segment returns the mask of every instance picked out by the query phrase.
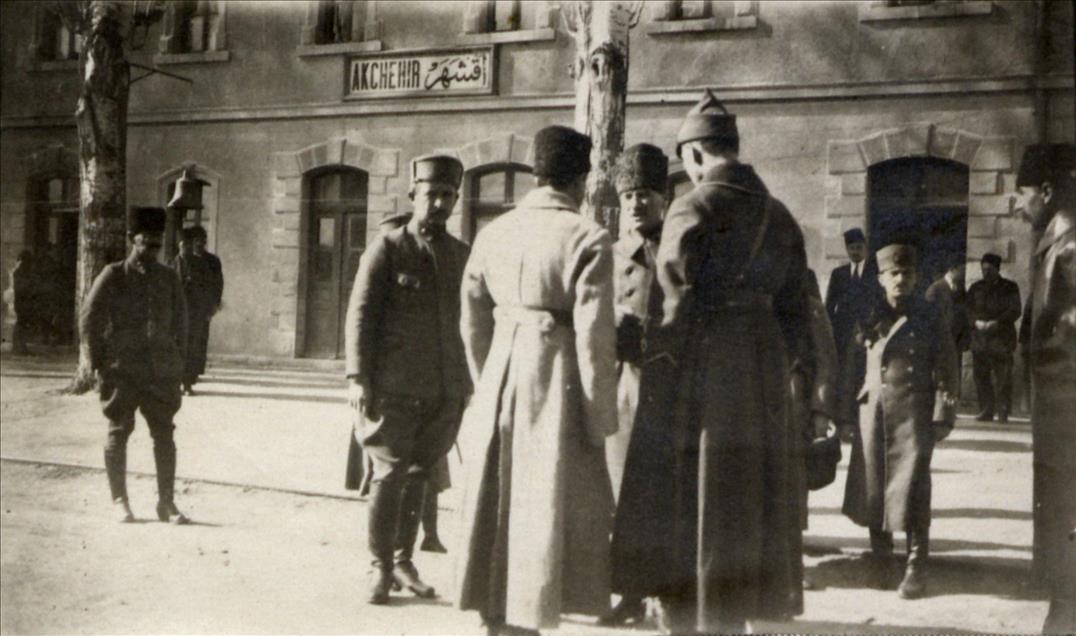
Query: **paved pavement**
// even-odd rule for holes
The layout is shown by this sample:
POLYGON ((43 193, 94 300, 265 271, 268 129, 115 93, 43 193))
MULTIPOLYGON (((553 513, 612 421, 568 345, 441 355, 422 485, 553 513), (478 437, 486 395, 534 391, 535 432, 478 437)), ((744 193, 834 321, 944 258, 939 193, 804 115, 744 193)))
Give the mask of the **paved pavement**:
MULTIPOLYGON (((810 573, 825 589, 807 594, 805 614, 793 625, 768 627, 773 630, 818 633, 871 632, 875 633, 972 632, 1032 633, 1040 627, 1047 603, 1021 586, 1030 561, 1031 525, 1030 429, 1025 421, 1003 426, 961 420, 954 434, 936 450, 934 466, 933 572, 930 597, 915 602, 900 601, 893 592, 862 589, 866 577, 858 557, 868 546, 866 532, 839 514, 848 448, 836 484, 812 495, 806 562, 810 573)), ((213 365, 177 417, 179 477, 340 497, 355 497, 342 488, 350 424, 341 376, 333 370, 274 369, 213 365)), ((5 458, 100 467, 105 426, 94 395, 68 396, 57 393, 67 382, 73 362, 62 358, 27 359, 0 354, 0 454, 5 458)), ((140 421, 130 444, 129 470, 153 473, 150 439, 140 421)), ((450 563, 442 558, 431 577, 447 582, 450 563)), ((446 535, 455 534, 452 514, 443 514, 446 535)), ((441 501, 443 507, 454 508, 455 496, 451 490, 441 501)))

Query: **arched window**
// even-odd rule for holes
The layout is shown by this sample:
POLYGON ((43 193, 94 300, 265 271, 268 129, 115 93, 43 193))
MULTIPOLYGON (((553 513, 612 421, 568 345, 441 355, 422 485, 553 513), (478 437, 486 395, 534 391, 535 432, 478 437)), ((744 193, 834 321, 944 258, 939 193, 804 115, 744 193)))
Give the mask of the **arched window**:
POLYGON ((346 167, 336 167, 308 176, 307 192, 306 289, 305 356, 326 358, 341 357, 344 345, 343 330, 347 303, 360 258, 366 246, 368 174, 364 171, 346 167))
POLYGON ((530 167, 520 164, 498 164, 477 169, 470 175, 470 183, 466 200, 467 220, 465 231, 467 240, 473 241, 481 229, 496 217, 512 208, 525 194, 535 187, 535 180, 530 167))
POLYGON ((924 288, 945 273, 948 263, 955 259, 962 259, 966 256, 969 179, 968 166, 953 161, 928 157, 913 157, 889 160, 870 166, 868 173, 868 236, 871 252, 894 242, 910 243, 916 246, 918 253, 919 286, 924 288))

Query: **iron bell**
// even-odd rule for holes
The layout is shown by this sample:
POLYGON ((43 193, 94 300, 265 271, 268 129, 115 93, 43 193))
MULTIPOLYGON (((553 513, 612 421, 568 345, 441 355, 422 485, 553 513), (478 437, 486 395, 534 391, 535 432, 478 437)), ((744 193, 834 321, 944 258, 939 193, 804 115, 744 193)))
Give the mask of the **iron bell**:
POLYGON ((202 188, 210 185, 207 181, 191 176, 191 168, 184 168, 183 174, 176 183, 173 196, 167 207, 171 209, 203 209, 202 194, 202 188))

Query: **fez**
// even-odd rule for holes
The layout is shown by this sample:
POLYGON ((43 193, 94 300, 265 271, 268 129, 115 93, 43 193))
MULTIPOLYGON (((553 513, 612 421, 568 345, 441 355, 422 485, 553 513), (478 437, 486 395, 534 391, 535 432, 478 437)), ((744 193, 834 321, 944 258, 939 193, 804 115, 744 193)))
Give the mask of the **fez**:
POLYGON ((1027 147, 1022 158, 1016 180, 1016 187, 1027 186, 1039 187, 1047 181, 1056 184, 1072 180, 1074 167, 1074 144, 1056 143, 1054 144, 1035 144, 1027 147))
POLYGON ((865 234, 861 228, 853 228, 848 230, 843 234, 845 245, 850 245, 856 243, 865 243, 866 241, 865 234))
POLYGON ((981 258, 981 263, 988 264, 992 264, 996 268, 1000 269, 1002 261, 1002 259, 999 255, 992 253, 985 253, 981 258))
POLYGON ((615 181, 615 186, 618 193, 639 189, 647 189, 662 193, 667 190, 668 158, 660 149, 653 145, 642 143, 627 148, 620 156, 617 163, 615 181))
POLYGON ((538 177, 571 179, 590 172, 590 154, 592 145, 591 138, 568 127, 554 125, 543 128, 534 137, 534 174, 538 177))
POLYGON ((440 154, 432 154, 416 157, 411 162, 411 180, 413 184, 421 181, 443 183, 458 189, 462 181, 463 171, 463 165, 456 157, 440 154))
POLYGON ((677 156, 681 156, 681 146, 687 142, 706 139, 717 142, 738 152, 739 148, 739 137, 736 122, 736 116, 730 113, 708 88, 700 100, 687 114, 677 134, 677 156))
POLYGON ((164 209, 159 207, 133 207, 130 222, 129 234, 134 235, 145 233, 164 233, 166 225, 166 214, 164 209))
POLYGON ((879 273, 895 268, 915 267, 917 258, 916 250, 914 246, 901 244, 891 244, 879 250, 876 255, 879 273))

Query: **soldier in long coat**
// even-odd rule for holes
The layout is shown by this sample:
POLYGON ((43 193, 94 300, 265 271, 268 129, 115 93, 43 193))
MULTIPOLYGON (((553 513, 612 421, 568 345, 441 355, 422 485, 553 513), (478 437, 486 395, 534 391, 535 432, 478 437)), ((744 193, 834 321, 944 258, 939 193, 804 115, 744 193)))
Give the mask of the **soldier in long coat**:
POLYGON ((1026 151, 1017 176, 1017 209, 1030 221, 1035 234, 1041 236, 1034 255, 1030 298, 1029 349, 1032 383, 1031 404, 1034 466, 1033 507, 1034 534, 1033 575, 1050 590, 1051 604, 1042 632, 1048 634, 1076 634, 1076 427, 1072 416, 1076 411, 1076 185, 1074 177, 1074 148, 1072 144, 1033 145, 1026 151))
POLYGON ((172 267, 180 274, 188 309, 188 336, 183 383, 183 390, 186 395, 193 395, 193 386, 205 371, 210 321, 220 308, 224 283, 220 258, 205 250, 207 235, 203 227, 195 226, 183 229, 181 236, 180 253, 172 260, 172 267))
POLYGON ((872 574, 875 585, 883 587, 893 547, 893 532, 907 533, 908 557, 905 575, 898 589, 902 598, 916 598, 925 593, 931 511, 931 482, 930 465, 935 442, 950 434, 955 418, 956 357, 949 329, 936 307, 914 296, 916 281, 916 255, 913 246, 889 245, 878 251, 879 279, 885 290, 885 302, 878 305, 866 330, 866 375, 862 386, 846 387, 843 396, 853 396, 859 411, 842 510, 853 522, 870 529, 872 574))
MULTIPOLYGON (((642 355, 647 331, 660 324, 663 297, 655 276, 656 253, 659 244, 663 217, 667 207, 665 195, 668 176, 668 159, 658 147, 643 143, 625 149, 618 161, 615 182, 620 201, 620 219, 624 234, 614 245, 614 277, 617 329, 618 395, 617 400, 619 430, 607 441, 606 454, 614 495, 619 495, 638 403, 642 355)), ((619 587, 614 576, 613 591, 622 597, 617 606, 601 620, 605 626, 641 621, 645 613, 643 598, 619 587)))
POLYGON ((788 617, 800 604, 790 593, 799 589, 799 518, 790 504, 800 497, 793 484, 790 440, 794 432, 789 410, 790 363, 807 350, 806 258, 802 233, 786 207, 770 195, 752 167, 737 161, 739 140, 734 117, 708 92, 691 111, 677 135, 678 149, 696 189, 673 202, 665 222, 657 258, 657 276, 664 295, 663 324, 648 340, 643 360, 640 401, 618 509, 613 551, 618 574, 634 585, 637 594, 659 596, 673 632, 742 631, 750 618, 788 617))
POLYGON ((616 431, 616 361, 611 238, 604 229, 577 213, 589 168, 590 139, 566 127, 550 126, 535 135, 535 172, 539 184, 512 210, 487 225, 477 237, 463 282, 462 328, 469 366, 477 387, 460 429, 465 471, 457 603, 461 609, 479 611, 491 633, 506 625, 528 630, 556 627, 561 613, 600 615, 609 609, 608 559, 613 497, 605 461, 605 438, 616 431))
POLYGON ((457 197, 463 170, 458 158, 434 155, 415 158, 411 163, 413 214, 406 224, 379 235, 362 255, 349 301, 345 327, 346 371, 349 381, 349 405, 362 413, 357 434, 372 463, 369 504, 368 547, 372 558, 367 599, 370 604, 387 604, 393 583, 421 597, 433 597, 436 590, 422 581, 412 560, 428 476, 456 440, 463 404, 471 389, 459 333, 459 288, 469 248, 444 229, 457 197))
POLYGON ((176 465, 173 418, 181 405, 181 383, 187 327, 186 303, 179 278, 173 270, 157 262, 165 227, 165 213, 162 208, 134 208, 133 223, 128 232, 132 245, 130 254, 126 260, 107 265, 97 277, 82 306, 79 323, 79 332, 88 349, 92 367, 98 373, 101 407, 109 422, 104 462, 117 518, 122 522, 134 521, 126 489, 127 441, 134 428, 136 409, 143 414, 152 437, 158 489, 157 515, 160 520, 180 524, 189 521, 174 504, 174 484, 176 465))

